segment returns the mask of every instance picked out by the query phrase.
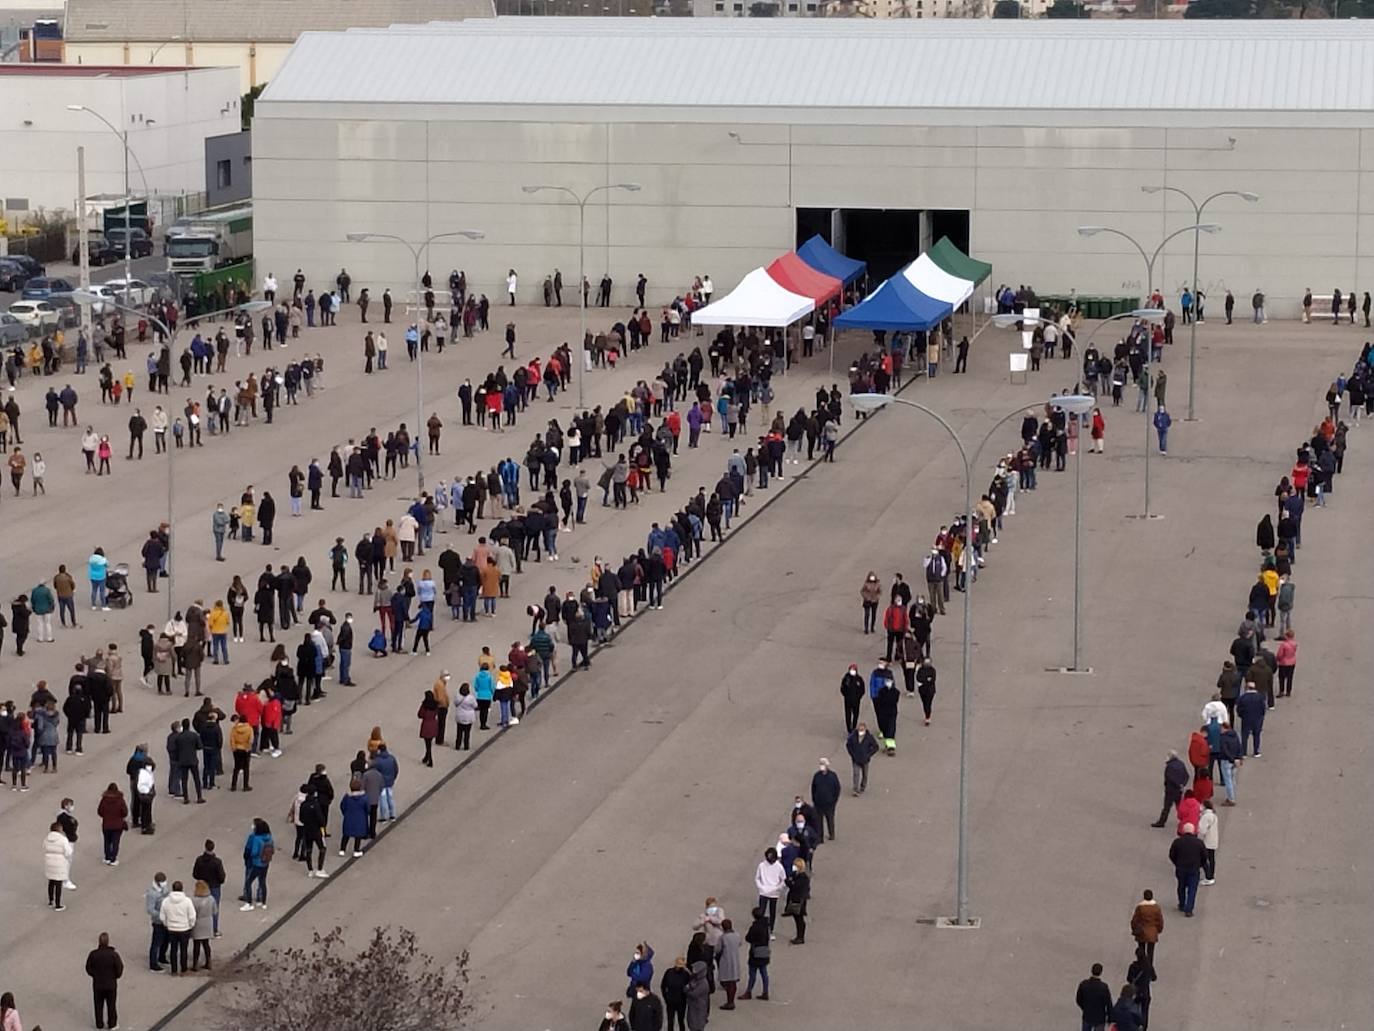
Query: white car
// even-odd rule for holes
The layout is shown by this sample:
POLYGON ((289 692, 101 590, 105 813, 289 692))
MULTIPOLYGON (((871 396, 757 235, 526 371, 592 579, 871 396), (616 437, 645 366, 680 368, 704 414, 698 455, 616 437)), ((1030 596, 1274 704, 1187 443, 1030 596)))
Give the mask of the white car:
POLYGON ((30 326, 43 327, 48 326, 57 327, 60 316, 58 309, 47 301, 39 300, 21 300, 11 304, 8 309, 8 313, 20 322, 30 326))
POLYGON ((135 278, 128 280, 127 291, 125 280, 121 278, 109 280, 91 289, 109 297, 118 303, 128 306, 143 307, 161 295, 158 288, 146 282, 135 278))

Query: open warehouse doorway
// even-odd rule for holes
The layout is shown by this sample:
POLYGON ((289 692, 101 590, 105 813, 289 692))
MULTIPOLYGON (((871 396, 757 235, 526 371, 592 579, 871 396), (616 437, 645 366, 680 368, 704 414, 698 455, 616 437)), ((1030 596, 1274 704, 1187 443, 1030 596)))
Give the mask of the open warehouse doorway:
POLYGON ((843 254, 867 262, 870 283, 877 283, 898 271, 942 237, 947 237, 965 253, 969 253, 970 214, 968 210, 953 209, 798 208, 796 218, 796 247, 817 233, 843 254))

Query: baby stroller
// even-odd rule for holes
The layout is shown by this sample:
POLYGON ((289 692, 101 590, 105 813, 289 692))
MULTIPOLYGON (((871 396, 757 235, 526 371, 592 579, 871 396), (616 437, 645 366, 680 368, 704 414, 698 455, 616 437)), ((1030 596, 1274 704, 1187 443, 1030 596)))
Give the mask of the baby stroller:
POLYGON ((132 604, 133 596, 128 583, 129 568, 127 564, 120 563, 111 567, 107 570, 106 584, 108 603, 111 608, 124 609, 132 604))

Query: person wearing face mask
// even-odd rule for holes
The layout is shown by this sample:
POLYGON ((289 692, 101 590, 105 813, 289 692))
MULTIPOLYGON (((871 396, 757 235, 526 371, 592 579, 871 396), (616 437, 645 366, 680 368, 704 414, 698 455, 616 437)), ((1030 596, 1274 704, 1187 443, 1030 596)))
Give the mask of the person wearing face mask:
POLYGON ((687 1031, 704 1031, 709 1020, 710 1002, 710 985, 708 979, 708 967, 704 961, 697 961, 689 966, 691 977, 686 990, 687 998, 686 1017, 687 1031))
MULTIPOLYGON (((691 978, 684 956, 680 955, 675 958, 674 965, 665 972, 660 983, 660 989, 667 1014, 666 1031, 685 1031, 686 990, 691 978)), ((766 942, 767 929, 765 921, 762 932, 766 942)), ((756 909, 755 913, 761 912, 756 909)))
POLYGON ((839 798, 842 793, 842 786, 837 774, 831 769, 828 758, 823 757, 819 760, 817 772, 813 776, 811 784, 811 797, 817 817, 815 826, 818 837, 821 832, 823 823, 829 841, 835 839, 835 812, 839 798))
POLYGON ((844 703, 846 733, 853 733, 858 724, 862 701, 864 697, 866 686, 856 664, 851 664, 841 681, 840 690, 844 703))
POLYGON ((652 983, 653 972, 652 959, 655 951, 645 941, 637 944, 626 972, 629 982, 626 992, 626 997, 633 999, 638 985, 652 983))
POLYGON ((622 1003, 618 1000, 608 1004, 604 1018, 599 1026, 599 1031, 630 1031, 630 1025, 622 1013, 622 1003))
POLYGON ((723 933, 724 912, 715 896, 711 896, 705 900, 703 912, 693 926, 693 931, 701 931, 705 933, 707 943, 713 950, 717 946, 723 933))
POLYGON ((869 767, 871 759, 880 749, 875 737, 869 733, 865 723, 860 722, 847 739, 846 749, 851 759, 853 770, 853 792, 855 796, 861 795, 867 788, 869 767))
POLYGON ((788 832, 788 839, 797 846, 799 856, 807 861, 813 863, 815 850, 820 842, 819 835, 813 824, 809 824, 801 811, 794 810, 793 822, 788 832))
POLYGON ((636 986, 635 995, 629 1010, 629 1023, 630 1031, 662 1031, 664 1024, 664 1010, 662 1001, 653 994, 648 983, 642 983, 636 986))

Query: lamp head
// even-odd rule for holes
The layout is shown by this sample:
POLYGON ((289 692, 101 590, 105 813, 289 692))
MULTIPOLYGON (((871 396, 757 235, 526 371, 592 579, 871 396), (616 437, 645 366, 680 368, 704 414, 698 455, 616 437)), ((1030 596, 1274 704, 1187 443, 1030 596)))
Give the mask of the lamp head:
POLYGON ((84 105, 78 104, 66 104, 66 109, 70 111, 82 112, 88 109, 84 105))
POLYGON ((481 230, 460 230, 455 234, 470 240, 479 240, 485 238, 485 232, 481 230))
POLYGON ((369 239, 371 234, 364 232, 348 232, 346 236, 347 241, 356 243, 365 241, 369 239))
POLYGON ((1239 196, 1244 200, 1248 202, 1256 202, 1260 199, 1258 194, 1247 191, 1240 191, 1239 196))
POLYGON ((1154 194, 1162 191, 1163 187, 1147 185, 1140 186, 1141 191, 1147 194, 1154 194))
POLYGON ((1155 322, 1163 320, 1166 314, 1166 310, 1155 308, 1138 308, 1129 313, 1131 318, 1142 320, 1155 322))
POLYGON ((1091 395, 1071 394, 1050 396, 1049 402, 1052 406, 1061 409, 1067 413, 1081 415, 1090 412, 1097 404, 1097 399, 1091 395))
POLYGON ((882 409, 892 402, 892 396, 880 393, 857 393, 848 395, 848 400, 857 413, 869 413, 882 409))
POLYGON ((79 304, 90 304, 103 302, 107 299, 89 290, 77 289, 71 292, 72 300, 79 304))
POLYGON ((637 192, 642 189, 641 184, 634 182, 628 182, 616 184, 616 188, 630 192, 637 192))
POLYGON ((1209 234, 1214 234, 1220 232, 1222 229, 1221 225, 1213 223, 1203 223, 1196 227, 1198 231, 1205 232, 1209 234))
POLYGON ((545 187, 537 185, 523 185, 521 188, 524 193, 531 194, 538 192, 545 187))
POLYGON ((1086 225, 1077 227, 1078 234, 1085 237, 1094 236, 1104 231, 1105 227, 1098 225, 1086 225))
POLYGON ((1013 328, 1019 323, 1027 321, 1039 321, 1034 319, 1028 319, 1013 312, 1014 313, 1002 313, 994 315, 992 319, 993 324, 999 328, 1013 328))
POLYGON ((273 303, 262 299, 252 300, 238 306, 235 310, 247 314, 255 314, 270 309, 274 307, 273 303))

